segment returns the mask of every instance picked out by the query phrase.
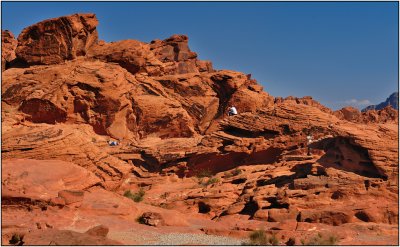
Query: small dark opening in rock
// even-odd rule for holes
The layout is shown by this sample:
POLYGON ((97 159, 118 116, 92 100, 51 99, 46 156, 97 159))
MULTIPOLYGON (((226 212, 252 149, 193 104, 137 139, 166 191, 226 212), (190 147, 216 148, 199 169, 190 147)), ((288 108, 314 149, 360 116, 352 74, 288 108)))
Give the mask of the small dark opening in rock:
POLYGON ((355 212, 355 216, 359 219, 365 222, 370 222, 370 218, 369 217, 365 212, 361 211, 360 211, 356 213, 355 212))
POLYGON ((251 216, 255 214, 255 212, 259 209, 257 203, 252 200, 252 197, 251 200, 245 204, 245 206, 239 214, 250 215, 251 215, 251 216))
POLYGON ((268 209, 275 208, 284 208, 288 209, 289 208, 289 204, 288 203, 279 201, 276 197, 269 197, 265 199, 270 203, 272 204, 266 208, 268 209))
POLYGON ((209 213, 211 211, 211 207, 205 203, 203 202, 199 202, 198 205, 199 211, 197 212, 204 214, 209 213))
POLYGON ((307 218, 303 221, 305 222, 312 223, 312 219, 308 218, 307 218))
POLYGON ((333 195, 332 193, 331 199, 335 199, 336 200, 344 197, 345 194, 343 192, 339 191, 335 191, 334 193, 333 191, 333 195))
POLYGON ((291 129, 290 129, 289 125, 285 124, 279 126, 282 127, 283 131, 284 132, 282 133, 287 135, 292 133, 291 129))
POLYGON ((379 184, 373 183, 372 182, 371 187, 376 188, 380 187, 379 186, 379 184))
POLYGON ((231 182, 233 184, 241 184, 247 181, 247 179, 245 178, 238 178, 240 179, 236 179, 231 182))
POLYGON ((364 183, 365 189, 368 190, 370 186, 370 180, 365 180, 364 183))
POLYGON ((301 212, 299 212, 296 217, 296 221, 299 222, 301 221, 301 212))

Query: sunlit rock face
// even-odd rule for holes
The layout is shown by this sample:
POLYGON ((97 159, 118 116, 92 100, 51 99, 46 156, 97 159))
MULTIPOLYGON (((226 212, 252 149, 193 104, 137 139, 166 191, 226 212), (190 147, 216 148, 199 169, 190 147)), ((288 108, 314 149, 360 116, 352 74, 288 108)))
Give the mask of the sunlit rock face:
POLYGON ((146 237, 150 231, 160 237, 175 231, 199 234, 205 238, 200 244, 204 244, 209 234, 246 238, 251 231, 263 228, 270 233, 275 233, 281 244, 287 243, 290 237, 297 244, 310 241, 320 233, 324 236, 336 235, 339 244, 394 245, 398 239, 398 111, 392 108, 362 112, 352 108, 345 108, 335 112, 309 97, 273 98, 251 75, 229 70, 213 70, 211 62, 198 60, 196 53, 190 50, 187 35, 177 35, 147 43, 135 40, 126 40, 108 43, 98 40, 96 27, 98 22, 94 14, 76 14, 69 16, 46 20, 24 29, 16 41, 10 32, 3 31, 2 79, 2 244, 69 245, 110 245, 114 244, 143 245, 154 243, 146 237), (226 115, 230 106, 235 106, 239 114, 232 116, 226 115), (118 145, 109 146, 112 140, 118 145))

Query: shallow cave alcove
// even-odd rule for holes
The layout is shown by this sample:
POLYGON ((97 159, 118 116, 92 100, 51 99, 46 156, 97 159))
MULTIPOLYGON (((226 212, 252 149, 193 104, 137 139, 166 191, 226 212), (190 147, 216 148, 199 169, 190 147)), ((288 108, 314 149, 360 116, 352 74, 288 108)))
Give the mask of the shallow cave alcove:
POLYGON ((351 139, 343 137, 334 137, 325 139, 317 143, 314 143, 313 148, 323 149, 325 153, 317 162, 327 168, 330 167, 341 170, 355 173, 362 176, 372 178, 380 178, 387 179, 386 175, 382 174, 382 173, 374 164, 370 158, 367 149, 360 146, 354 143, 351 139))

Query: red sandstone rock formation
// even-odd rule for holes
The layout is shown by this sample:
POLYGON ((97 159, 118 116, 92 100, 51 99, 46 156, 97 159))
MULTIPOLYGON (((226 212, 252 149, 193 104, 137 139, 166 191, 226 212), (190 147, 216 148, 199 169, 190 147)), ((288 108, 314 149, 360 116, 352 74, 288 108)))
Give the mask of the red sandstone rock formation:
POLYGON ((185 35, 174 35, 162 41, 160 40, 153 40, 150 44, 150 48, 153 52, 157 58, 165 64, 165 74, 183 74, 187 73, 208 72, 213 72, 212 65, 210 61, 201 61, 197 60, 197 54, 189 49, 188 44, 188 37, 185 35))
POLYGON ((399 118, 398 117, 398 110, 397 110, 390 106, 388 106, 380 110, 369 110, 363 113, 364 122, 367 123, 382 123, 389 122, 398 123, 399 118))
POLYGON ((152 75, 160 75, 164 68, 163 63, 159 61, 151 51, 150 45, 139 41, 133 40, 125 40, 123 41, 113 42, 109 43, 101 42, 98 44, 91 47, 88 56, 92 58, 107 62, 113 62, 118 64, 132 74, 141 73, 146 73, 152 75))
POLYGON ((62 123, 66 122, 85 123, 92 125, 95 132, 99 134, 107 134, 117 138, 128 138, 143 137, 154 134, 162 138, 179 137, 190 137, 207 130, 213 120, 225 116, 229 104, 235 104, 240 112, 254 111, 272 106, 272 97, 261 90, 254 80, 248 80, 242 73, 227 71, 223 71, 204 74, 175 76, 170 75, 154 77, 140 74, 134 76, 117 65, 96 61, 82 61, 78 60, 61 65, 56 65, 44 68, 40 67, 26 69, 23 73, 5 73, 3 77, 3 101, 11 105, 18 106, 20 111, 28 115, 29 120, 36 123, 62 123))
POLYGON ((12 61, 16 58, 15 51, 15 50, 17 46, 17 41, 14 37, 14 36, 10 31, 6 30, 2 32, 2 62, 1 60, 2 66, 2 71, 3 71, 8 67, 10 62, 12 61))
POLYGON ((390 106, 388 106, 380 110, 369 110, 361 113, 358 109, 351 107, 346 107, 334 112, 334 115, 339 118, 349 121, 359 123, 385 123, 387 122, 398 123, 398 110, 396 110, 390 106))
POLYGON ((332 114, 332 110, 324 106, 317 101, 313 100, 311 96, 307 96, 300 98, 289 96, 284 99, 281 97, 279 97, 275 99, 275 103, 279 103, 288 102, 295 104, 301 104, 313 106, 319 108, 321 111, 326 112, 332 114))
POLYGON ((37 230, 24 234, 22 241, 24 245, 70 245, 72 246, 77 245, 121 245, 121 242, 116 241, 108 239, 105 237, 99 237, 93 236, 89 234, 81 233, 67 230, 48 229, 44 230, 37 230))
POLYGON ((360 111, 357 109, 353 107, 345 107, 335 112, 334 111, 334 115, 341 119, 344 119, 353 122, 361 122, 362 115, 360 111))
POLYGON ((80 56, 84 56, 90 46, 97 42, 98 37, 96 27, 98 23, 96 16, 93 14, 75 14, 73 15, 51 19, 40 22, 24 29, 18 37, 18 46, 16 50, 16 56, 31 65, 40 64, 55 64, 64 62, 66 60, 70 60, 80 56))
POLYGON ((309 97, 273 98, 254 80, 243 73, 225 70, 214 71, 210 62, 197 60, 197 54, 189 49, 187 36, 176 35, 164 40, 154 40, 149 44, 133 40, 106 43, 97 41, 96 18, 93 14, 75 15, 44 21, 25 29, 18 39, 17 56, 30 64, 29 68, 10 67, 2 73, 2 210, 3 244, 8 244, 14 234, 23 235, 25 244, 114 244, 113 239, 126 244, 150 244, 144 237, 149 232, 163 234, 175 231, 245 237, 252 231, 262 227, 270 233, 276 233, 283 243, 294 237, 298 243, 301 239, 310 239, 318 233, 337 235, 340 244, 396 244, 398 233, 398 112, 391 108, 363 113, 350 107, 334 112, 309 97), (143 202, 136 203, 124 196, 126 191, 138 192, 144 190, 143 202), (235 105, 240 114, 227 117, 227 107, 235 105), (107 144, 110 139, 119 139, 120 145, 112 147, 107 144), (150 226, 139 224, 138 218, 143 217, 150 226), (306 135, 313 135, 312 144, 307 143, 306 135), (65 237, 77 237, 75 242, 65 237), (378 239, 375 232, 385 236, 378 239))

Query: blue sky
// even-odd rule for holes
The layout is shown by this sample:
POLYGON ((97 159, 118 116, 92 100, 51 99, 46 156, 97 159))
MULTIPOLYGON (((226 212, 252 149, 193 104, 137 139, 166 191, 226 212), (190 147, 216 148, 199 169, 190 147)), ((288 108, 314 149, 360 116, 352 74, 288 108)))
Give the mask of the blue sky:
POLYGON ((398 90, 398 2, 6 2, 2 1, 2 29, 11 30, 17 37, 23 28, 45 19, 76 13, 95 13, 100 21, 98 28, 99 37, 107 42, 128 39, 134 39, 146 42, 156 39, 164 39, 174 34, 185 34, 189 36, 189 45, 192 50, 198 53, 201 60, 212 60, 215 69, 227 69, 250 73, 271 95, 285 97, 291 95, 300 97, 309 95, 323 104, 335 110, 347 105, 362 108, 369 104, 376 104, 382 102, 392 93, 398 90))

